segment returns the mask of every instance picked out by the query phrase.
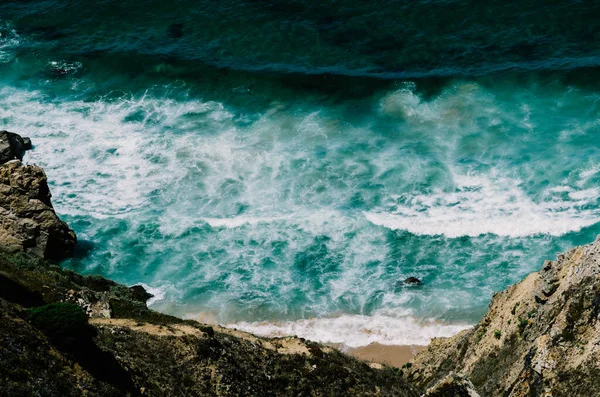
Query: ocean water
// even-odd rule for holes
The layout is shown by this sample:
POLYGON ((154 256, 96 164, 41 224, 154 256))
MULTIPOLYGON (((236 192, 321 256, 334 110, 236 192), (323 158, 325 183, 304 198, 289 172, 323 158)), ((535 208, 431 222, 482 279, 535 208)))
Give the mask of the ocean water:
POLYGON ((592 241, 600 231, 600 29, 600 5, 593 2, 505 1, 254 1, 4 0, 0 3, 0 127, 32 137, 34 147, 25 160, 43 166, 48 174, 56 210, 75 230, 81 240, 75 257, 62 264, 85 274, 100 274, 130 285, 142 283, 155 295, 149 305, 166 313, 229 325, 265 335, 294 335, 354 347, 376 342, 387 344, 426 344, 433 336, 448 336, 479 321, 494 293, 519 280, 565 249, 592 241), (421 286, 403 286, 400 281, 412 275, 424 281, 421 286))

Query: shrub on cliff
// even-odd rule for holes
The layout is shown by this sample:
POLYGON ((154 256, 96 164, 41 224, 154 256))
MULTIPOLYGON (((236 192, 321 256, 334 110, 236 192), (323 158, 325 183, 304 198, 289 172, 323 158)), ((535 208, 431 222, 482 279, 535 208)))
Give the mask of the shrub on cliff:
POLYGON ((28 310, 28 319, 34 327, 43 332, 59 349, 74 359, 87 371, 97 379, 113 386, 123 391, 123 395, 138 395, 139 393, 128 374, 117 361, 113 355, 100 349, 93 341, 96 331, 88 322, 88 317, 81 307, 71 303, 55 303, 28 310))
POLYGON ((60 344, 71 344, 75 342, 91 339, 94 335, 94 330, 88 323, 88 317, 81 307, 70 303, 55 303, 28 310, 28 319, 32 325, 41 331, 46 335, 54 342, 60 344))

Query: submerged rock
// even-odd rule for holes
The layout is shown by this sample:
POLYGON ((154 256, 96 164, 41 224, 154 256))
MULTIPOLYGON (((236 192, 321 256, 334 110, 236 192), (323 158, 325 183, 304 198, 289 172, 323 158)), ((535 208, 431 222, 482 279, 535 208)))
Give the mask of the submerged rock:
POLYGON ((83 68, 83 64, 80 62, 58 61, 53 61, 48 63, 45 70, 48 77, 55 78, 62 78, 75 75, 83 68))
POLYGON ((418 278, 414 277, 409 277, 402 281, 402 283, 405 285, 419 285, 422 283, 418 278))

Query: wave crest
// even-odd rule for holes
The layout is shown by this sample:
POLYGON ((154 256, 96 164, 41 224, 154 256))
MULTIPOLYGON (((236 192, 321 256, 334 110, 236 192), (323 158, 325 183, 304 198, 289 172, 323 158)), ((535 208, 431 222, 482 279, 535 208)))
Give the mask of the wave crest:
POLYGON ((456 190, 452 192, 440 192, 416 195, 409 198, 399 197, 397 205, 393 205, 391 210, 386 212, 366 211, 362 214, 373 224, 396 230, 404 230, 417 235, 444 235, 451 238, 466 236, 474 237, 486 234, 511 237, 522 237, 543 234, 558 236, 590 226, 599 221, 597 207, 589 208, 589 204, 600 199, 600 191, 596 188, 576 190, 567 186, 549 189, 544 192, 542 202, 536 202, 519 187, 520 181, 507 178, 455 175, 456 190))

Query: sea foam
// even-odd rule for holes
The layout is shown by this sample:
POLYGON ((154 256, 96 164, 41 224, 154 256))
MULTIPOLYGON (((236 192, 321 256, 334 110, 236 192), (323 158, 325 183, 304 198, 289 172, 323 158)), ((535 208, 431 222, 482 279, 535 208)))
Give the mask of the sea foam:
POLYGON ((14 51, 21 43, 21 38, 13 28, 10 24, 0 21, 0 64, 10 63, 14 58, 14 51))
POLYGON ((522 182, 514 179, 492 176, 470 175, 453 175, 457 187, 452 191, 413 195, 404 195, 401 202, 388 212, 364 212, 364 217, 374 224, 397 230, 405 230, 418 235, 442 235, 452 238, 467 236, 473 237, 485 234, 512 237, 523 237, 543 234, 558 236, 584 228, 597 223, 600 215, 598 209, 593 205, 600 197, 600 191, 596 188, 576 190, 569 187, 556 187, 548 190, 546 199, 539 202, 532 200, 520 187, 522 182), (563 191, 569 192, 566 200, 552 194, 563 191))
MULTIPOLYGON (((157 289, 151 307, 176 315, 209 311, 219 323, 232 323, 267 333, 305 333, 315 339, 336 342, 330 331, 338 323, 345 336, 337 341, 350 345, 353 332, 361 343, 426 343, 430 336, 418 340, 417 335, 446 335, 454 324, 420 323, 416 318, 442 318, 470 324, 476 321, 492 294, 537 268, 541 260, 572 244, 576 232, 595 224, 598 215, 597 162, 580 155, 580 142, 559 141, 559 132, 541 131, 536 114, 550 108, 538 104, 516 105, 495 98, 491 90, 472 84, 458 84, 427 100, 421 97, 413 84, 358 105, 327 104, 312 99, 249 110, 189 94, 184 88, 150 89, 142 92, 86 96, 78 87, 90 87, 76 73, 71 93, 59 99, 40 90, 3 86, 0 90, 0 122, 4 128, 31 136, 34 146, 24 160, 42 165, 48 174, 56 210, 93 248, 86 257, 73 259, 74 267, 87 273, 99 273, 127 284, 143 283, 157 289), (541 148, 559 150, 574 162, 568 171, 541 148), (425 281, 420 288, 405 288, 398 282, 411 275, 425 281), (368 339, 370 316, 378 319, 382 334, 368 339), (289 322, 252 323, 264 319, 298 320, 289 322), (415 318, 394 315, 407 309, 415 318)), ((556 124, 570 124, 568 117, 556 124)))
POLYGON ((206 222, 212 227, 216 227, 235 228, 247 224, 251 225, 261 223, 268 223, 279 220, 285 219, 285 217, 253 217, 237 216, 239 217, 221 218, 201 218, 206 222))
POLYGON ((376 314, 372 316, 352 315, 344 315, 336 317, 318 318, 286 322, 248 322, 225 324, 225 326, 267 337, 295 336, 323 343, 341 344, 343 347, 354 348, 376 343, 387 345, 427 345, 434 337, 449 337, 471 326, 459 324, 448 325, 434 320, 418 320, 410 316, 394 317, 376 314))

